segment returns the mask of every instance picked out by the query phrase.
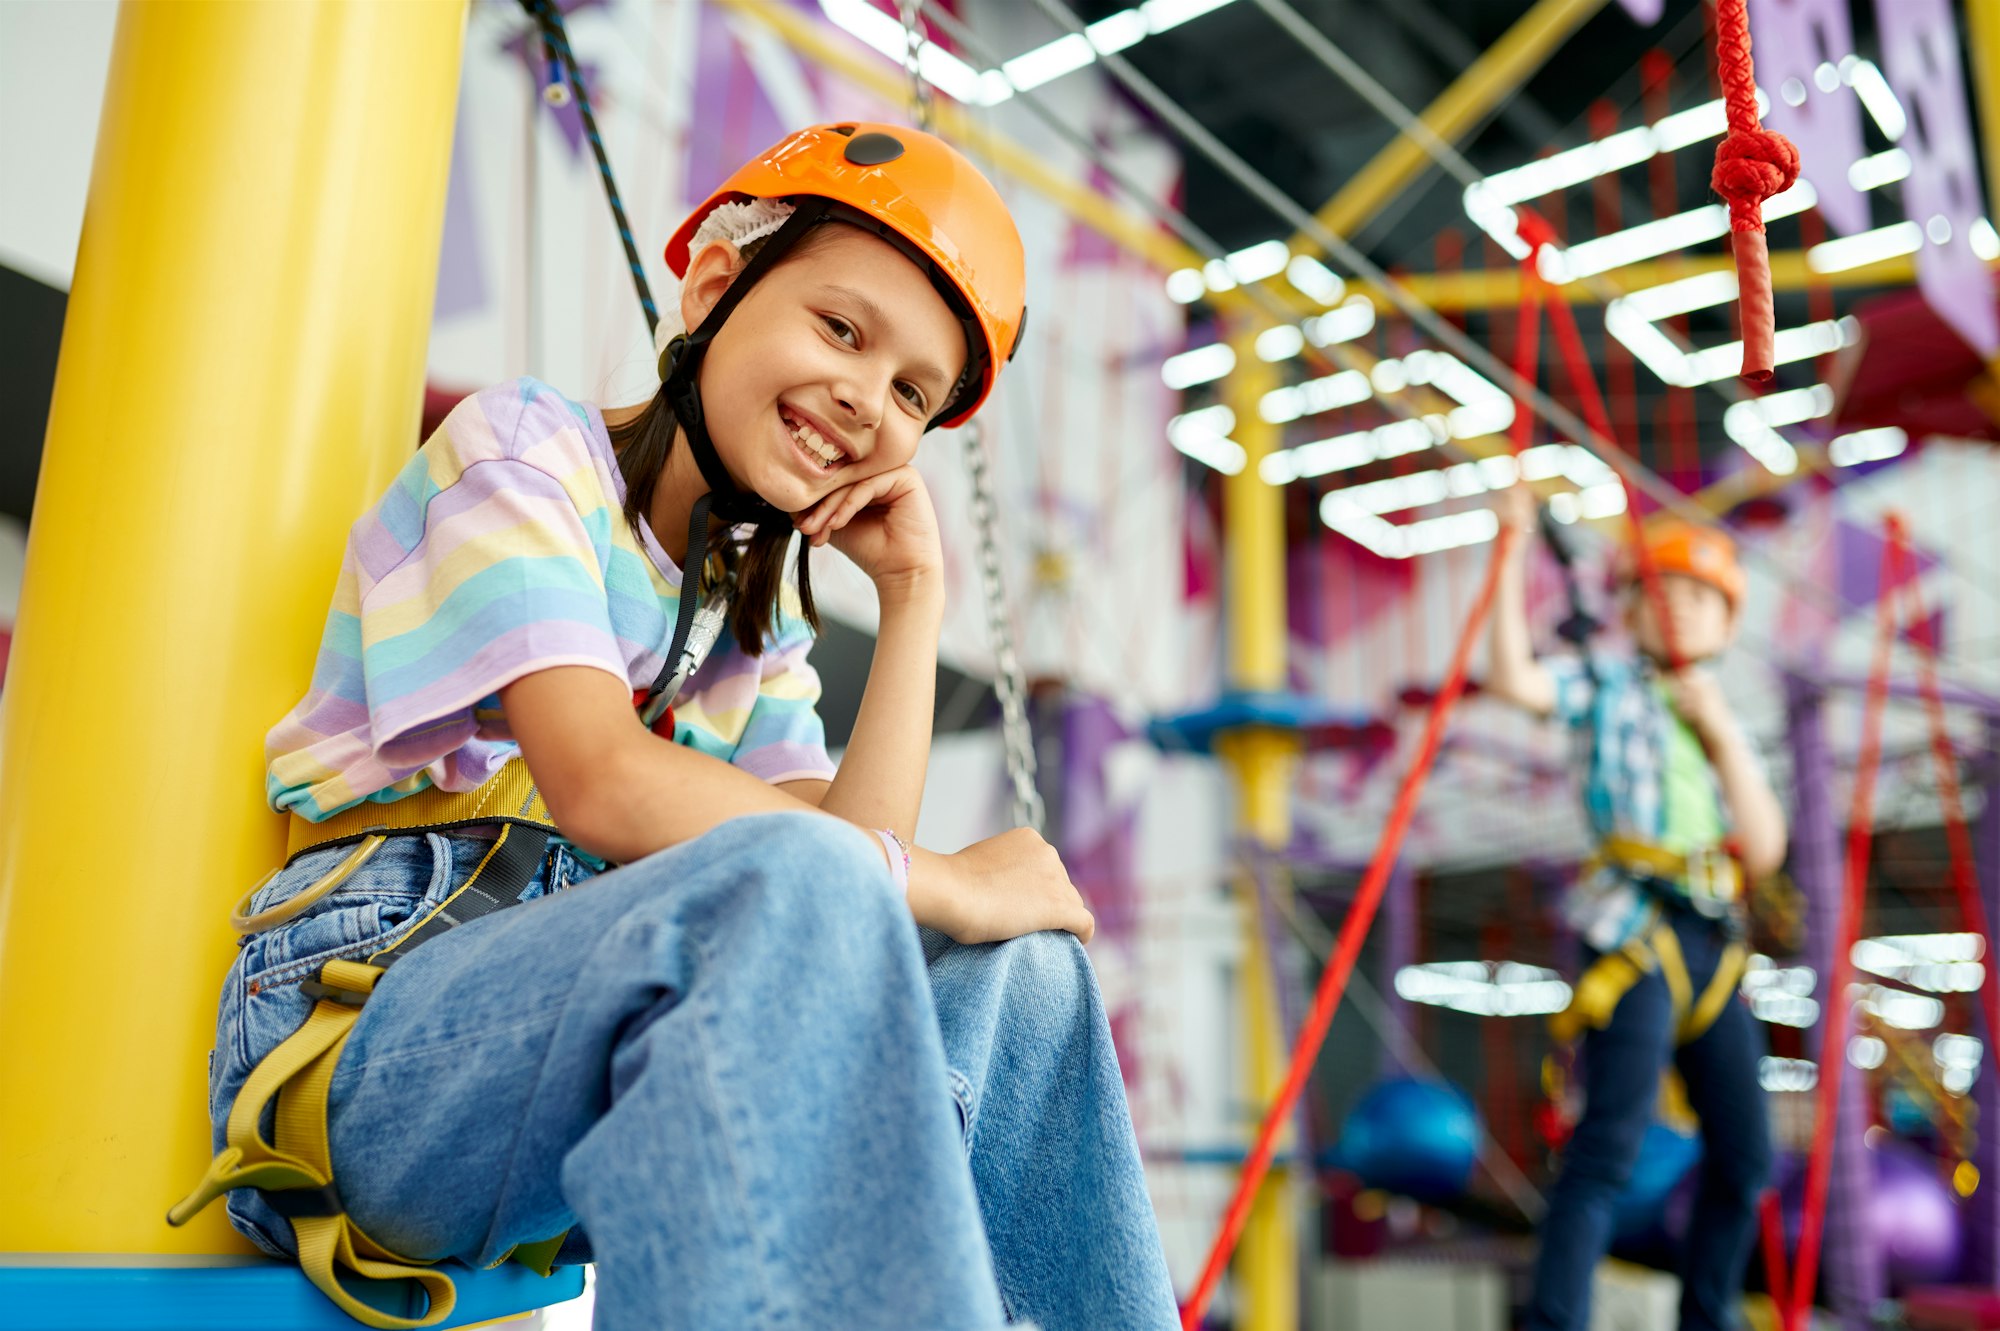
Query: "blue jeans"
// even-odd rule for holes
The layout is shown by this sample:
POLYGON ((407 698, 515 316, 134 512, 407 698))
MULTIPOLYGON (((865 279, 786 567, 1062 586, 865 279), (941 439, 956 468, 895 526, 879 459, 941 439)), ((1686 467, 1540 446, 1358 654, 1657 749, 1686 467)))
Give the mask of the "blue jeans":
MULTIPOLYGON (((780 814, 737 819, 696 840, 600 876, 558 847, 515 907, 446 932, 397 963, 375 987, 336 1069, 329 1094, 332 1161, 350 1216, 377 1241, 408 1256, 490 1264, 514 1245, 572 1230, 561 1260, 597 1262, 596 1325, 608 1331, 772 1327, 992 1328, 1014 1319, 1056 1328, 1170 1328, 1178 1320, 1106 1018, 1087 958, 1072 935, 1043 932, 996 945, 960 946, 914 924, 871 837, 820 815, 780 814)), ((250 1068, 303 1022, 312 1004, 297 987, 329 959, 362 957, 388 944, 468 874, 489 845, 473 836, 394 837, 355 876, 297 920, 246 941, 224 985, 210 1095, 216 1136, 250 1068)), ((231 1222, 265 1250, 290 1256, 291 1228, 253 1191, 229 1196, 231 1222)), ((344 850, 306 854, 261 891, 252 909, 270 907, 318 879, 344 850)))
MULTIPOLYGON (((1605 1029, 1587 1031, 1582 1046, 1585 1109, 1563 1158, 1560 1176, 1549 1196, 1526 1326, 1533 1331, 1581 1331, 1588 1326, 1592 1274, 1612 1241, 1615 1202, 1630 1178, 1645 1130, 1653 1120, 1661 1072, 1671 1058, 1685 1080, 1690 1104, 1700 1119, 1703 1148, 1697 1192, 1682 1256, 1681 1331, 1719 1331, 1736 1326, 1735 1311, 1756 1229, 1758 1199, 1770 1171, 1771 1151, 1766 1103, 1757 1075, 1766 1040, 1744 1004, 1732 1000, 1702 1037, 1676 1049, 1670 998, 1665 981, 1657 973, 1645 975, 1620 1001, 1605 1029)), ((1684 911, 1672 918, 1697 996, 1713 975, 1726 941, 1718 926, 1684 911)))

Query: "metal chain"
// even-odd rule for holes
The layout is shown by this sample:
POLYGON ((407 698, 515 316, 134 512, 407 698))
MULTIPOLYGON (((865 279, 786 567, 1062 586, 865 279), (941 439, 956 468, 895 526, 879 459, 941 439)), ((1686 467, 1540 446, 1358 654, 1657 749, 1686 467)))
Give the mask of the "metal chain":
POLYGON ((920 0, 899 0, 899 10, 906 37, 905 69, 910 82, 912 115, 917 127, 928 133, 933 133, 933 111, 931 89, 921 74, 921 53, 926 40, 922 26, 920 0))
POLYGON ((996 510, 990 487, 983 432, 976 421, 961 430, 965 466, 970 482, 970 508, 977 536, 979 564, 990 641, 995 657, 995 692, 1001 706, 1006 771, 1010 784, 1015 825, 1043 831, 1046 810, 1035 780, 1037 762, 1029 719, 1023 667, 1013 643, 997 536, 996 510))
MULTIPOLYGON (((991 491, 983 433, 975 421, 961 429, 964 463, 970 484, 970 504, 978 545, 978 561, 990 643, 995 657, 994 689, 1002 710, 1002 735, 1014 824, 1043 831, 1046 809, 1036 783, 1037 761, 1027 707, 1027 692, 1022 665, 1013 641, 997 534, 996 508, 991 491)), ((907 39, 905 66, 909 78, 912 118, 925 133, 934 133, 931 89, 920 73, 924 39, 919 0, 900 0, 899 7, 907 39)))

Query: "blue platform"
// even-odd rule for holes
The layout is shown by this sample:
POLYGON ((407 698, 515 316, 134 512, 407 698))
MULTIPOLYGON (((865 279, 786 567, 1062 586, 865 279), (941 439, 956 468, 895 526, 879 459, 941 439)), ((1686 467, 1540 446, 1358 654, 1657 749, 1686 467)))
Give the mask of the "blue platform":
POLYGON ((1169 751, 1212 753, 1217 736, 1231 731, 1255 728, 1298 732, 1309 747, 1330 747, 1356 743, 1385 722, 1365 709, 1335 707, 1319 697, 1286 691, 1226 690, 1209 706, 1171 716, 1155 718, 1148 725, 1148 738, 1159 748, 1169 751))
MULTIPOLYGON (((258 1257, 147 1258, 148 1266, 131 1265, 134 1257, 98 1258, 40 1254, 0 1255, 0 1324, 12 1331, 357 1331, 360 1327, 308 1282, 296 1266, 258 1257)), ((585 1271, 579 1266, 557 1268, 547 1279, 513 1263, 483 1272, 450 1267, 459 1294, 455 1312, 440 1328, 464 1327, 565 1302, 583 1293, 585 1271)), ((394 1315, 417 1318, 424 1310, 424 1293, 409 1281, 369 1291, 369 1302, 394 1315)))

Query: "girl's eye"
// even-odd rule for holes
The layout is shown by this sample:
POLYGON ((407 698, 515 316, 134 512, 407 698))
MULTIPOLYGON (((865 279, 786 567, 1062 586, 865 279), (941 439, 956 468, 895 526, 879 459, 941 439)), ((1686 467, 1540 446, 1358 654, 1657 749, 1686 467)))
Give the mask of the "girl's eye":
POLYGON ((845 321, 836 317, 824 314, 821 319, 836 338, 849 345, 853 345, 856 339, 855 329, 845 321))
POLYGON ((925 408, 925 398, 922 390, 915 385, 907 381, 897 381, 894 388, 909 403, 920 412, 925 408))

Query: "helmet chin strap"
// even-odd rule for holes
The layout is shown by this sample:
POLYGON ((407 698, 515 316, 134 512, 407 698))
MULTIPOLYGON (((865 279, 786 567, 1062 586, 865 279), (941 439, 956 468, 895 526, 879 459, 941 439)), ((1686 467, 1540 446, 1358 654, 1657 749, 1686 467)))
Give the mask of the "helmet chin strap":
POLYGON ((744 266, 694 331, 672 339, 663 355, 661 371, 669 403, 711 493, 710 513, 733 524, 756 524, 788 520, 788 516, 736 482, 720 459, 709 433, 699 389, 699 371, 713 338, 762 275, 777 263, 826 213, 826 200, 807 197, 744 266))
MULTIPOLYGON (((641 710, 653 715, 673 700, 658 701, 690 673, 682 662, 701 595, 701 576, 706 560, 711 516, 735 525, 789 522, 789 516, 734 480, 723 463, 710 437, 699 389, 699 370, 713 337, 755 283, 826 214, 826 200, 809 199, 801 203, 734 278, 694 332, 674 337, 664 352, 660 368, 669 406, 709 489, 691 507, 676 627, 659 674, 647 694, 641 710)), ((802 591, 809 585, 808 546, 800 546, 796 575, 802 591)))

